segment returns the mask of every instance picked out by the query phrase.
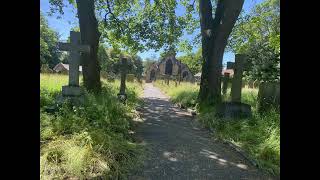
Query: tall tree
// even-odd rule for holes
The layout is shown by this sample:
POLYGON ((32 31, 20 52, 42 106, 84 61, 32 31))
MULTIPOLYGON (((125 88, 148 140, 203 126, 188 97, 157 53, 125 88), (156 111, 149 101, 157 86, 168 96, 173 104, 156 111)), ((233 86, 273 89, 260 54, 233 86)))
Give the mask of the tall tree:
POLYGON ((237 19, 243 6, 244 0, 218 0, 214 18, 213 20, 212 14, 212 7, 211 0, 199 0, 200 22, 202 40, 202 55, 203 59, 202 68, 202 73, 200 86, 199 97, 200 102, 216 103, 221 101, 221 79, 222 61, 225 48, 226 47, 228 38, 237 19))
MULTIPOLYGON (((73 0, 68 0, 69 3, 77 7, 77 13, 79 20, 79 25, 81 36, 81 43, 88 45, 90 45, 90 53, 82 53, 81 58, 83 69, 83 75, 84 85, 88 91, 91 91, 95 93, 99 93, 101 89, 100 74, 100 68, 97 56, 100 34, 98 30, 98 22, 95 16, 95 0, 76 0, 76 2, 73 0)), ((63 14, 64 0, 48 0, 51 5, 51 14, 57 11, 61 14, 63 14)))
POLYGON ((91 46, 90 53, 82 53, 81 59, 83 64, 83 73, 84 85, 88 91, 92 91, 97 93, 101 91, 100 72, 100 68, 97 56, 98 51, 100 34, 98 30, 98 24, 97 20, 95 16, 95 7, 94 0, 76 0, 78 13, 79 21, 81 36, 81 44, 87 44, 91 46))
MULTIPOLYGON (((97 43, 100 35, 97 29, 101 32, 102 38, 106 39, 108 44, 117 49, 125 50, 131 54, 135 54, 139 51, 143 51, 148 48, 152 48, 158 50, 162 48, 166 49, 182 35, 182 30, 187 19, 188 18, 175 16, 175 9, 178 3, 174 0, 160 0, 152 1, 146 0, 142 1, 138 0, 75 0, 69 0, 67 1, 77 7, 78 11, 82 42, 88 44, 89 42, 93 51, 89 54, 83 54, 83 66, 84 84, 89 89, 99 89, 100 85, 99 76, 99 65, 96 57, 98 47, 97 43), (98 23, 95 17, 95 13, 97 16, 100 23, 98 23)), ((49 0, 52 5, 53 5, 51 9, 53 12, 58 11, 63 14, 64 0, 49 0)))

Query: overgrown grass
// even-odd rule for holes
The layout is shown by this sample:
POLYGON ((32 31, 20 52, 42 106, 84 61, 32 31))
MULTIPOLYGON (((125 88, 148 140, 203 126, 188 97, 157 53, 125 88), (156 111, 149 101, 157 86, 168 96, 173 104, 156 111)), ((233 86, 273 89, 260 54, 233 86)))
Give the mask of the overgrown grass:
POLYGON ((154 83, 156 87, 158 87, 159 88, 169 96, 170 96, 170 100, 175 103, 182 105, 184 107, 188 107, 192 108, 196 106, 197 102, 197 97, 199 89, 199 86, 196 85, 191 83, 185 82, 181 82, 181 84, 176 86, 174 82, 170 82, 168 87, 162 80, 159 80, 154 83))
MULTIPOLYGON (((205 126, 212 130, 217 138, 219 138, 230 141, 235 144, 241 147, 251 158, 256 160, 259 166, 275 175, 280 175, 280 116, 279 112, 273 111, 261 115, 256 112, 256 102, 258 91, 257 89, 252 89, 242 88, 242 102, 252 105, 253 117, 249 119, 235 120, 217 119, 219 118, 214 117, 215 112, 215 108, 211 106, 202 107, 197 119, 205 126)), ((196 107, 197 105, 196 100, 199 89, 198 85, 187 83, 182 83, 176 87, 171 81, 169 86, 166 85, 159 80, 154 84, 167 94, 174 103, 181 103, 188 107, 196 107)), ((222 98, 226 101, 230 101, 230 89, 227 90, 227 95, 222 98)))
POLYGON ((132 126, 131 121, 136 115, 134 108, 139 102, 138 94, 142 91, 142 86, 136 83, 127 83, 128 104, 124 105, 118 101, 116 95, 119 91, 119 82, 109 83, 103 82, 102 94, 96 96, 85 92, 85 103, 83 106, 73 107, 66 103, 61 106, 58 111, 53 114, 45 113, 44 108, 53 104, 55 98, 61 90, 61 85, 66 85, 68 80, 66 75, 48 74, 41 74, 40 91, 40 131, 41 137, 40 142, 40 179, 60 179, 76 177, 82 179, 90 179, 96 177, 103 177, 103 179, 124 179, 131 166, 132 167, 138 166, 142 149, 139 145, 135 144, 129 132, 132 126))

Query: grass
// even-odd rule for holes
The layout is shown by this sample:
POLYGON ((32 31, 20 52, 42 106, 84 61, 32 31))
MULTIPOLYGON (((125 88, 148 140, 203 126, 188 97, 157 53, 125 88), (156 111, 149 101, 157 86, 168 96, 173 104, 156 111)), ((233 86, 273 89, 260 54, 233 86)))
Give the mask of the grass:
MULTIPOLYGON (((197 119, 205 126, 212 130, 217 138, 230 141, 240 147, 253 159, 255 159, 259 166, 263 169, 275 175, 280 175, 280 112, 272 111, 262 115, 258 114, 256 108, 256 102, 258 91, 257 89, 242 88, 242 102, 252 105, 253 117, 249 119, 233 120, 219 119, 214 117, 215 111, 215 107, 210 106, 202 107, 197 119)), ((171 81, 169 87, 160 80, 159 80, 154 84, 168 95, 173 102, 183 104, 187 107, 194 108, 198 106, 196 100, 199 90, 199 85, 188 83, 182 83, 176 87, 171 81)), ((230 89, 227 89, 227 95, 223 96, 224 101, 230 101, 230 89)))
POLYGON ((165 84, 162 80, 159 80, 154 83, 156 87, 158 87, 159 88, 169 96, 171 101, 175 103, 179 104, 185 107, 189 107, 192 108, 196 106, 196 102, 199 89, 199 86, 198 86, 194 84, 185 82, 181 82, 181 85, 177 85, 177 87, 176 87, 174 82, 170 82, 169 86, 165 84))
POLYGON ((85 92, 85 102, 83 106, 75 107, 70 106, 67 102, 60 107, 58 111, 53 114, 45 113, 44 107, 54 104, 54 100, 61 90, 61 86, 67 84, 68 80, 68 76, 55 74, 40 74, 40 159, 40 179, 60 179, 76 177, 82 179, 91 179, 95 177, 101 177, 104 179, 124 179, 131 168, 141 165, 139 160, 142 154, 142 149, 139 145, 135 144, 129 132, 132 128, 132 119, 136 117, 135 106, 141 102, 138 97, 142 90, 142 86, 137 83, 127 83, 127 90, 128 98, 126 106, 119 102, 116 95, 119 91, 119 80, 112 83, 103 80, 102 94, 96 96, 85 92))

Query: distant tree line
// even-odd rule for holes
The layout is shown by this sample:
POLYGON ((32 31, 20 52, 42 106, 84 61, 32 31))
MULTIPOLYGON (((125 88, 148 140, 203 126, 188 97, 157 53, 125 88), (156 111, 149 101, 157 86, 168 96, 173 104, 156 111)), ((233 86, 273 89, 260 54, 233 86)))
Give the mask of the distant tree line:
POLYGON ((58 33, 54 31, 55 30, 49 28, 47 20, 46 21, 45 17, 41 11, 40 14, 40 69, 43 63, 44 64, 48 64, 50 68, 52 68, 57 64, 60 62, 60 54, 57 48, 57 44, 59 37, 58 33))

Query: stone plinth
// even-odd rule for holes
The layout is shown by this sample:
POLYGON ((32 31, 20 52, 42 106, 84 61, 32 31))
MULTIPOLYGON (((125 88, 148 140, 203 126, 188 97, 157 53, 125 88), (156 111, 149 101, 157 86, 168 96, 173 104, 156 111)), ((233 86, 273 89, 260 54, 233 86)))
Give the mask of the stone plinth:
POLYGON ((58 104, 62 104, 64 102, 68 100, 74 105, 80 105, 84 103, 84 91, 78 86, 62 86, 62 95, 57 98, 57 100, 58 104))
POLYGON ((216 116, 222 118, 233 118, 231 119, 238 118, 248 118, 252 116, 251 106, 247 104, 239 102, 224 102, 218 105, 217 104, 216 112, 216 116))
POLYGON ((82 89, 78 86, 62 86, 62 95, 65 96, 81 96, 83 93, 82 89))

